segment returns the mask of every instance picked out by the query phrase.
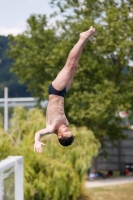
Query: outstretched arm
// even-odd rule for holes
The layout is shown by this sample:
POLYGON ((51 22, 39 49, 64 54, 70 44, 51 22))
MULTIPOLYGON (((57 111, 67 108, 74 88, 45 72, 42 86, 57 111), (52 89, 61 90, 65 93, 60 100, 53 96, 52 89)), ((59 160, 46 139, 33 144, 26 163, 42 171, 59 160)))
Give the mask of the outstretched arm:
POLYGON ((42 129, 36 132, 35 135, 34 141, 35 139, 34 147, 34 151, 38 151, 36 152, 42 153, 42 146, 46 145, 45 144, 41 142, 40 141, 40 136, 43 135, 53 133, 47 128, 43 129, 42 129))
POLYGON ((48 130, 50 129, 44 128, 46 129, 42 129, 36 132, 35 135, 35 142, 39 142, 40 140, 40 136, 43 135, 52 133, 48 130))

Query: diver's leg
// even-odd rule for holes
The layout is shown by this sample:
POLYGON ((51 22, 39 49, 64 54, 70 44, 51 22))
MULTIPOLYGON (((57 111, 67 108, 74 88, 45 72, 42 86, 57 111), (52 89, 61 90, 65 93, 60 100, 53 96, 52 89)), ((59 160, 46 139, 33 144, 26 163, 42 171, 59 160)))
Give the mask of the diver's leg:
POLYGON ((52 83, 53 87, 58 90, 60 91, 66 88, 67 92, 70 87, 73 80, 75 74, 78 67, 78 63, 82 52, 85 45, 89 38, 89 37, 93 35, 95 31, 95 29, 91 26, 89 30, 81 33, 78 41, 72 49, 69 54, 65 65, 61 71, 59 73, 56 78, 52 83))

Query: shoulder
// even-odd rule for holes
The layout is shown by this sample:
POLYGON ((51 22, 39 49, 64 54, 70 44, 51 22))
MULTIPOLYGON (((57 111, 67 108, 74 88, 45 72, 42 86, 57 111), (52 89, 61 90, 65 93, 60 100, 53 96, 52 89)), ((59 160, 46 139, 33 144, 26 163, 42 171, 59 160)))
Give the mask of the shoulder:
POLYGON ((55 131, 54 127, 49 125, 47 128, 48 132, 48 134, 52 134, 56 132, 55 131))
POLYGON ((68 128, 69 125, 69 123, 66 117, 66 125, 68 128))

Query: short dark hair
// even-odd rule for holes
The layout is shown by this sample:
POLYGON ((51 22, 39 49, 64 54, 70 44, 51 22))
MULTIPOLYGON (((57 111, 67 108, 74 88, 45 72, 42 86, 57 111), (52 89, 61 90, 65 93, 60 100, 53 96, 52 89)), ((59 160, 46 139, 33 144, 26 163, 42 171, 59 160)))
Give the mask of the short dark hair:
POLYGON ((60 144, 63 146, 68 146, 72 144, 74 140, 74 136, 73 135, 69 137, 62 137, 58 139, 60 144))

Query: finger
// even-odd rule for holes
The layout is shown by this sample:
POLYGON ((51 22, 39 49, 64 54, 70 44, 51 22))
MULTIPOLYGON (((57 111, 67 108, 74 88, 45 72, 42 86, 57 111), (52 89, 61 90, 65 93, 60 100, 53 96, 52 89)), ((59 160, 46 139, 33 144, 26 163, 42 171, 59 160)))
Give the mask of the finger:
POLYGON ((41 145, 45 146, 45 144, 41 142, 41 145))
POLYGON ((39 149, 37 147, 36 151, 39 153, 39 149))
POLYGON ((40 153, 42 153, 42 149, 40 147, 39 152, 40 153))

